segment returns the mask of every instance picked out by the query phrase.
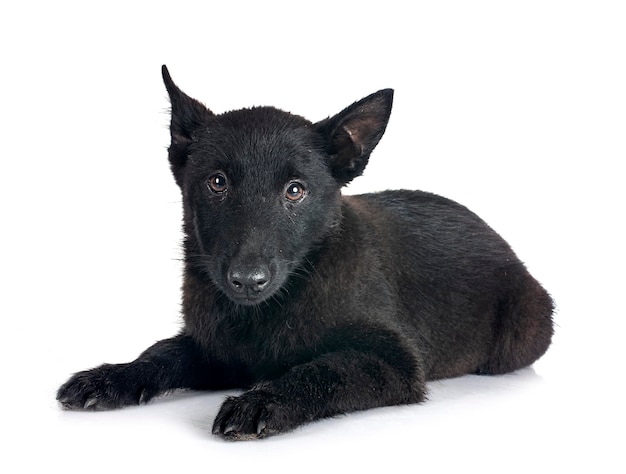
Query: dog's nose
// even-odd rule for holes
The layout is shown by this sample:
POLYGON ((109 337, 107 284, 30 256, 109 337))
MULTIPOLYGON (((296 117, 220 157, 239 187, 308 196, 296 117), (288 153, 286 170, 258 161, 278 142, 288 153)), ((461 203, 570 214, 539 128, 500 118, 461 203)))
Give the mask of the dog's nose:
POLYGON ((268 266, 264 265, 233 265, 228 272, 228 282, 230 286, 235 292, 252 298, 256 297, 267 288, 271 280, 271 273, 268 266))

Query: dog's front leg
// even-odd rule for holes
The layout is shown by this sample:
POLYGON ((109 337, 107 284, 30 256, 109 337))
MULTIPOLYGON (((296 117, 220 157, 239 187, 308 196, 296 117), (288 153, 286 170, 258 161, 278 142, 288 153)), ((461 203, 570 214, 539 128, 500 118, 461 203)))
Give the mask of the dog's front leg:
POLYGON ((155 396, 172 389, 181 388, 202 388, 203 381, 207 376, 207 370, 191 338, 182 335, 160 341, 144 351, 134 362, 122 364, 104 364, 96 368, 75 374, 57 391, 57 399, 65 409, 110 409, 147 402, 155 396))
POLYGON ((294 367, 280 378, 260 383, 240 396, 227 398, 214 422, 213 433, 234 440, 253 439, 288 431, 306 422, 348 412, 382 406, 419 402, 424 399, 425 386, 421 371, 411 356, 401 357, 398 350, 398 357, 393 360, 386 359, 374 353, 352 350, 330 353, 308 363, 294 367))

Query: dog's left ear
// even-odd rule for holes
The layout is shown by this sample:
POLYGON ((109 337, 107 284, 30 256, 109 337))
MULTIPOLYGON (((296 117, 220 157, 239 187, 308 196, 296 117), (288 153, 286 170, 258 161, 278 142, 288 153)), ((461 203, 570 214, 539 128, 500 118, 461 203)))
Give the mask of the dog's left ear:
POLYGON ((162 74, 165 85, 170 98, 171 108, 171 121, 170 126, 171 140, 171 144, 169 148, 169 159, 172 170, 177 181, 180 185, 180 176, 187 159, 187 147, 191 143, 193 133, 207 122, 209 118, 215 115, 200 102, 190 97, 180 90, 173 81, 166 66, 162 65, 162 74))
POLYGON ((371 153, 378 143, 385 131, 390 116, 393 99, 393 89, 384 89, 370 95, 346 108, 338 114, 315 124, 317 129, 323 136, 327 146, 327 150, 331 157, 330 166, 334 177, 342 184, 346 184, 363 173, 371 153))

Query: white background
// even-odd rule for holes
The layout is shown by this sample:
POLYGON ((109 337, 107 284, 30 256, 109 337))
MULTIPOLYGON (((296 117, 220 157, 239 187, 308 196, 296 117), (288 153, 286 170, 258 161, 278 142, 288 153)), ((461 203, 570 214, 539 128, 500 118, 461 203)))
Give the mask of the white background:
POLYGON ((201 472, 367 472, 371 470, 423 472, 624 472, 623 334, 624 326, 624 159, 626 155, 626 18, 622 1, 442 1, 184 2, 168 2, 4 2, 0 8, 1 87, 0 232, 1 401, 2 472, 201 472), (385 408, 315 423, 290 434, 258 442, 226 443, 208 433, 225 393, 184 393, 140 407, 105 413, 62 413, 54 401, 55 390, 73 372, 105 362, 128 362, 156 340, 173 335, 179 328, 180 272, 180 199, 166 162, 168 104, 159 69, 164 62, 181 88, 217 112, 252 105, 274 105, 318 121, 379 88, 392 87, 396 92, 391 122, 365 173, 348 192, 360 192, 402 187, 432 191, 463 202, 502 234, 558 303, 557 332, 552 348, 533 368, 502 377, 467 377, 430 383, 430 401, 419 406, 385 408))

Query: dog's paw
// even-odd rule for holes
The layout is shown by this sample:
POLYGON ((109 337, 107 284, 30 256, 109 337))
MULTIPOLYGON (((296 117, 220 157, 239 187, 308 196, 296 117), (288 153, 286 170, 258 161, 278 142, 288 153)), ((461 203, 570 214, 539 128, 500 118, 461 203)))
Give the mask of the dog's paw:
POLYGON ((229 397, 223 404, 215 420, 213 427, 213 434, 218 435, 230 440, 245 440, 258 439, 290 430, 301 423, 294 419, 293 413, 273 394, 264 390, 251 390, 238 397, 229 397))
POLYGON ((56 398, 64 409, 73 410, 102 410, 118 408, 129 405, 135 405, 146 402, 152 395, 141 386, 128 368, 128 364, 112 365, 106 364, 99 367, 78 373, 73 376, 63 385, 59 388, 56 398))

